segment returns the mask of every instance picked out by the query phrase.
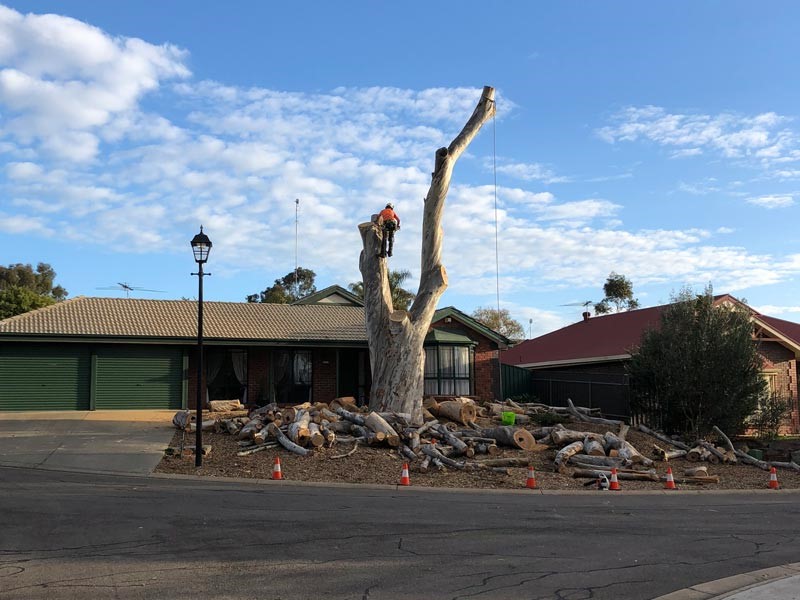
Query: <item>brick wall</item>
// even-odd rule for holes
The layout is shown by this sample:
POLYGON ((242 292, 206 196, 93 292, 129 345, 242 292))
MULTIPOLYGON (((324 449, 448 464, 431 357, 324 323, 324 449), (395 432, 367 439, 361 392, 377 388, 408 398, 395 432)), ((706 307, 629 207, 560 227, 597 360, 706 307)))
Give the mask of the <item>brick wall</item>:
POLYGON ((474 396, 481 401, 490 401, 500 398, 500 365, 497 344, 470 328, 462 324, 454 318, 448 324, 443 320, 432 323, 431 328, 444 330, 463 335, 478 343, 474 350, 474 396))
POLYGON ((270 352, 267 348, 250 348, 248 351, 248 403, 255 403, 260 405, 264 405, 270 401, 269 392, 269 386, 270 352))
POLYGON ((798 404, 797 361, 793 352, 777 342, 763 341, 758 345, 758 352, 764 362, 764 372, 775 373, 777 394, 790 401, 791 413, 784 427, 781 428, 781 433, 787 434, 800 432, 800 408, 798 404))
POLYGON ((328 402, 334 399, 337 395, 336 384, 337 373, 336 375, 336 349, 318 349, 313 351, 312 358, 312 402, 328 402))

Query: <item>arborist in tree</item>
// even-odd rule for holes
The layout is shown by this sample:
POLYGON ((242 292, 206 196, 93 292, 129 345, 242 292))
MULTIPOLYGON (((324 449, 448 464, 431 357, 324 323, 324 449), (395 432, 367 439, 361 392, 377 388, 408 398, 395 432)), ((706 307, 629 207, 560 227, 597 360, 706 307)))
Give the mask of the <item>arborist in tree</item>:
POLYGON ((378 221, 382 228, 383 234, 381 251, 379 255, 382 259, 387 256, 391 257, 393 248, 394 238, 395 231, 400 229, 400 219, 393 209, 393 203, 387 203, 384 209, 380 212, 378 221))

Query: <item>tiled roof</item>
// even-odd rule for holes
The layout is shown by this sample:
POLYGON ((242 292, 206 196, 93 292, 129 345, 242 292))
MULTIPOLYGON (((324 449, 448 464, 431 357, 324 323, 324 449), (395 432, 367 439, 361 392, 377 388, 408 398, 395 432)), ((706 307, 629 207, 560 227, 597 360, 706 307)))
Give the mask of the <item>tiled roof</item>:
POLYGON ((644 330, 658 326, 663 305, 626 312, 593 317, 536 338, 521 343, 501 354, 501 361, 506 364, 523 366, 550 363, 584 362, 606 358, 619 358, 628 354, 631 347, 638 345, 644 330))
MULTIPOLYGON (((653 307, 608 315, 596 316, 533 339, 525 341, 501 354, 501 362, 512 365, 525 366, 539 366, 577 364, 627 358, 632 348, 638 346, 645 330, 659 327, 662 311, 668 304, 653 307)), ((729 295, 719 295, 714 297, 715 304, 731 302, 751 311, 753 319, 757 322, 761 320, 800 347, 800 324, 761 315, 729 295)))
MULTIPOLYGON (((114 337, 192 338, 197 336, 197 301, 78 297, 0 321, 0 334, 114 337)), ((204 302, 204 339, 218 339, 279 341, 366 342, 364 311, 361 307, 335 305, 295 305, 224 302, 204 302)))
POLYGON ((432 323, 435 323, 447 317, 451 317, 456 319, 466 326, 481 333, 486 337, 496 342, 502 347, 509 345, 511 341, 503 335, 482 324, 472 317, 452 306, 439 309, 433 314, 432 323))

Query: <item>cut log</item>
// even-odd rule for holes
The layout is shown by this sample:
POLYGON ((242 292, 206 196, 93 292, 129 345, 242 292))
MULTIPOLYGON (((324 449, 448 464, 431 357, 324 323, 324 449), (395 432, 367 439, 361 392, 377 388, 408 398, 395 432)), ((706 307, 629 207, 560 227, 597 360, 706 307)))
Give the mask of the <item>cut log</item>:
POLYGON ((312 446, 316 448, 320 447, 324 444, 326 440, 321 431, 320 426, 316 423, 310 423, 308 428, 309 432, 309 440, 312 446))
POLYGON ((769 471, 771 467, 765 462, 757 459, 739 450, 735 450, 735 455, 743 462, 751 465, 756 466, 762 470, 769 471))
POLYGON ((364 425, 376 433, 383 433, 389 446, 396 447, 400 445, 400 436, 390 424, 382 417, 378 413, 373 411, 368 414, 366 418, 364 418, 364 425))
POLYGON ((432 420, 427 420, 424 424, 417 429, 417 433, 421 436, 427 431, 431 428, 439 424, 439 421, 435 419, 430 419, 432 420))
POLYGON ((643 425, 636 425, 637 430, 658 440, 683 450, 689 451, 692 447, 678 440, 675 440, 661 433, 655 431, 643 425))
POLYGON ((562 448, 555 456, 555 464, 558 471, 563 473, 565 470, 565 466, 570 457, 583 451, 584 446, 582 441, 576 441, 562 448))
POLYGON ((619 453, 620 457, 630 460, 634 463, 642 464, 646 466, 652 466, 654 461, 644 456, 631 444, 625 440, 621 439, 611 432, 607 432, 604 436, 605 446, 610 449, 616 449, 619 453))
POLYGON ((619 429, 617 435, 620 439, 625 440, 630 428, 627 424, 623 422, 619 425, 619 429))
POLYGON ((293 407, 286 407, 281 410, 281 418, 284 423, 290 423, 294 421, 297 413, 297 409, 293 407))
POLYGON ((336 438, 336 434, 330 427, 331 423, 327 420, 323 420, 320 424, 320 431, 323 436, 328 447, 332 447, 335 442, 336 438))
MULTIPOLYGON (((204 420, 201 425, 202 431, 208 432, 213 431, 216 427, 216 421, 212 419, 208 420, 204 420)), ((189 432, 193 432, 196 431, 196 424, 197 423, 193 422, 189 424, 188 429, 189 432)))
POLYGON ((290 422, 287 432, 287 437, 295 443, 301 446, 306 446, 310 437, 310 415, 307 409, 301 409, 296 412, 295 420, 291 424, 290 422))
POLYGON ((694 467, 686 468, 684 470, 684 476, 689 477, 704 476, 708 476, 708 467, 703 465, 703 466, 694 467))
POLYGON ((238 399, 233 400, 214 400, 209 402, 208 404, 210 412, 228 412, 241 410, 245 408, 238 399))
POLYGON ((556 426, 551 430, 550 439, 553 444, 558 447, 578 441, 582 441, 588 438, 604 442, 604 439, 602 435, 591 432, 584 432, 571 430, 567 429, 562 426, 556 426))
POLYGON ((330 402, 330 409, 334 411, 338 408, 342 408, 348 411, 358 411, 358 407, 356 399, 353 397, 340 397, 336 398, 330 402))
POLYGON ((445 456, 432 444, 423 444, 420 449, 425 455, 430 456, 432 460, 438 460, 443 464, 452 468, 463 469, 465 468, 465 462, 456 461, 445 456))
POLYGON ((503 458, 499 459, 485 459, 477 461, 476 462, 483 465, 491 467, 527 467, 530 465, 530 461, 525 458, 503 458))
POLYGON ((569 461, 572 464, 579 462, 584 465, 597 466, 597 467, 622 468, 631 465, 632 463, 624 459, 604 456, 593 456, 581 454, 570 456, 569 461))
POLYGON ((727 435, 720 429, 716 426, 713 426, 713 429, 718 435, 722 440, 725 445, 725 462, 730 463, 737 463, 736 451, 731 441, 727 435))
MULTIPOLYGON (((655 472, 648 471, 646 472, 618 472, 617 475, 618 479, 622 480, 645 481, 652 481, 657 482, 661 480, 655 472)), ((584 469, 575 469, 571 475, 575 478, 581 478, 598 479, 602 477, 608 477, 608 471, 584 469)))
POLYGON ((339 415, 332 411, 327 408, 324 408, 320 411, 324 419, 325 419, 332 423, 340 420, 339 415))
POLYGON ((186 430, 191 420, 191 415, 190 411, 186 410, 176 412, 174 416, 172 422, 175 427, 180 430, 186 430))
POLYGON ((438 408, 438 416, 447 418, 460 423, 466 425, 471 421, 475 420, 477 416, 477 411, 474 404, 457 401, 448 401, 439 403, 438 408))
POLYGON ((273 449, 279 446, 276 440, 275 442, 266 443, 262 445, 259 445, 241 450, 237 452, 237 456, 246 456, 265 450, 269 449, 273 449))
POLYGON ((405 444, 401 444, 399 447, 399 454, 410 461, 415 461, 417 458, 416 454, 405 444))
POLYGON ((783 462, 771 461, 769 464, 774 467, 779 468, 792 470, 800 473, 800 465, 793 461, 789 462, 783 462))
MULTIPOLYGON (((470 448, 466 443, 449 431, 446 427, 439 425, 436 430, 441 438, 448 444, 452 446, 456 455, 465 455, 470 448)), ((474 449, 471 454, 474 454, 474 449)))
POLYGON ((666 462, 673 460, 677 458, 684 457, 688 454, 686 450, 677 449, 668 451, 653 443, 654 449, 654 455, 660 460, 666 462))
POLYGON ((704 450, 702 447, 697 446, 688 450, 686 456, 686 460, 693 462, 699 462, 703 460, 704 450))
POLYGON ((726 459, 725 452, 721 451, 712 444, 704 440, 697 440, 696 445, 701 447, 705 449, 717 459, 708 461, 714 463, 725 462, 726 459))
POLYGON ((599 441, 591 437, 586 437, 583 441, 585 454, 593 456, 605 457, 606 453, 603 444, 599 441))
POLYGON ((336 414, 341 417, 354 424, 363 426, 365 425, 365 421, 364 417, 360 415, 340 407, 337 407, 335 410, 336 414))
POLYGON ((363 438, 365 442, 371 445, 382 443, 385 439, 385 434, 381 432, 375 432, 363 426, 353 424, 351 427, 353 434, 357 437, 363 438))
POLYGON ((231 419, 226 419, 221 422, 224 431, 231 435, 237 435, 241 427, 238 423, 231 419))
POLYGON ((301 456, 306 456, 310 451, 292 442, 274 423, 270 423, 268 426, 269 433, 274 436, 283 447, 292 452, 301 456))
POLYGON ((329 422, 328 428, 332 431, 337 434, 342 434, 346 435, 351 433, 352 423, 346 420, 339 420, 341 421, 329 422))
POLYGON ((498 445, 520 448, 524 450, 533 450, 537 445, 534 438, 527 430, 510 426, 481 429, 481 436, 494 439, 498 445))
POLYGON ((429 469, 429 465, 431 461, 431 457, 426 455, 418 466, 418 471, 421 473, 427 473, 429 469))
POLYGON ((585 413, 578 411, 574 405, 571 399, 567 398, 569 413, 579 420, 592 423, 613 426, 620 426, 623 422, 619 420, 606 419, 599 417, 590 416, 585 413))

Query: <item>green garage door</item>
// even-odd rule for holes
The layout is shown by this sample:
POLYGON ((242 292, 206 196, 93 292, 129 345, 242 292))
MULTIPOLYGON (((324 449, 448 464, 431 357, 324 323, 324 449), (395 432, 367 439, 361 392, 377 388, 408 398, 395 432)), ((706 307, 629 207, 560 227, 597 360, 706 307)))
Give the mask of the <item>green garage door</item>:
POLYGON ((88 410, 90 391, 90 353, 86 346, 0 343, 0 411, 15 410, 88 410))
POLYGON ((122 346, 120 347, 101 347, 96 350, 96 388, 95 405, 96 409, 141 409, 148 408, 177 409, 181 408, 183 357, 180 349, 139 346, 122 346))

